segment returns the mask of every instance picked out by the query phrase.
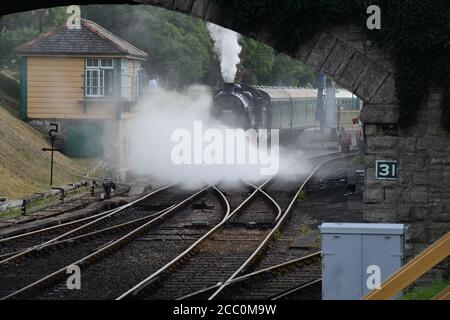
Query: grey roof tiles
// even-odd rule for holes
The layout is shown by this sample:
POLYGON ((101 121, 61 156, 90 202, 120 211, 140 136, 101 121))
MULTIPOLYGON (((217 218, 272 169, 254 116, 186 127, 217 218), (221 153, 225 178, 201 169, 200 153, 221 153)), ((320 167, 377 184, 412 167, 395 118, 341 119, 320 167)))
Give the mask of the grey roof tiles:
POLYGON ((68 29, 65 24, 58 27, 19 47, 16 51, 18 54, 29 55, 43 54, 46 55, 104 55, 131 56, 136 58, 145 59, 148 57, 147 53, 135 47, 124 40, 116 36, 97 24, 89 20, 81 19, 81 29, 68 29))

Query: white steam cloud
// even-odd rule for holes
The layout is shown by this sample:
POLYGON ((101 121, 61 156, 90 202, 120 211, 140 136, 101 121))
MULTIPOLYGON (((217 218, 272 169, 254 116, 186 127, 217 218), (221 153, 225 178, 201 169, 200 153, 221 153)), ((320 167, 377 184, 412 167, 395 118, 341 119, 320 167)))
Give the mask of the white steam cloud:
POLYGON ((237 66, 240 62, 239 56, 243 48, 239 44, 239 35, 235 32, 221 27, 214 24, 208 23, 207 26, 210 35, 214 42, 215 50, 219 57, 221 65, 221 70, 224 81, 228 83, 231 83, 235 81, 237 70, 237 66))
MULTIPOLYGON (((220 181, 236 182, 240 180, 255 181, 268 180, 267 176, 261 176, 261 169, 265 165, 248 165, 236 164, 210 165, 204 164, 180 165, 174 164, 172 156, 174 148, 177 143, 173 141, 173 133, 181 129, 189 131, 192 137, 192 142, 207 145, 205 138, 196 136, 195 131, 195 124, 201 121, 204 125, 204 130, 212 128, 223 131, 227 129, 216 124, 209 119, 212 95, 208 88, 201 86, 192 86, 181 92, 168 91, 160 89, 158 93, 150 95, 138 106, 136 115, 129 123, 126 140, 128 140, 129 147, 125 156, 129 167, 134 176, 145 177, 154 180, 168 182, 182 182, 192 185, 197 185, 204 182, 214 184, 220 181)), ((306 168, 298 166, 297 160, 298 152, 295 156, 287 155, 286 150, 280 150, 280 174, 287 175, 303 172, 306 168)), ((224 154, 231 152, 224 145, 224 154)))

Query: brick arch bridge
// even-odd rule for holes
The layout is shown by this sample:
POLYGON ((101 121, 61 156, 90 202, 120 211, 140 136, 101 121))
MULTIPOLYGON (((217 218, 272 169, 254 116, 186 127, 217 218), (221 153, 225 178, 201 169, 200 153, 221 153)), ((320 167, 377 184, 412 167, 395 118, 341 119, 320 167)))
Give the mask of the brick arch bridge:
MULTIPOLYGON (((409 247, 415 253, 450 230, 450 199, 447 195, 450 190, 450 137, 440 124, 440 102, 442 95, 438 88, 431 88, 430 92, 419 112, 417 124, 408 130, 398 128, 398 107, 396 101, 394 75, 395 66, 389 55, 371 44, 365 37, 364 26, 352 25, 336 26, 318 33, 307 43, 298 48, 294 57, 316 70, 328 75, 361 98, 365 102, 361 116, 364 123, 367 147, 365 157, 366 175, 364 219, 371 222, 401 222, 409 225, 409 247), (397 160, 399 165, 399 177, 397 181, 382 181, 375 178, 375 160, 397 160)), ((264 30, 254 35, 231 25, 224 25, 220 7, 209 0, 97 0, 96 3, 146 4, 165 8, 218 24, 265 43, 271 46, 270 36, 264 30)), ((46 6, 57 6, 73 4, 87 4, 89 0, 46 0, 46 6)), ((39 2, 33 4, 17 1, 16 11, 24 11, 39 8, 39 2)), ((1 14, 11 13, 2 8, 1 14)))

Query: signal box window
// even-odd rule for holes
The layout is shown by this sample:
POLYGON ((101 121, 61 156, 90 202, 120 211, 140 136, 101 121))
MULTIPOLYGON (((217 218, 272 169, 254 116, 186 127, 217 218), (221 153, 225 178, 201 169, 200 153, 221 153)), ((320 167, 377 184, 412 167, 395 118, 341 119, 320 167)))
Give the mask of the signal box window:
POLYGON ((114 77, 114 59, 101 59, 89 58, 86 59, 85 82, 85 93, 86 97, 111 97, 114 95, 113 88, 114 90, 114 85, 113 81, 114 77))

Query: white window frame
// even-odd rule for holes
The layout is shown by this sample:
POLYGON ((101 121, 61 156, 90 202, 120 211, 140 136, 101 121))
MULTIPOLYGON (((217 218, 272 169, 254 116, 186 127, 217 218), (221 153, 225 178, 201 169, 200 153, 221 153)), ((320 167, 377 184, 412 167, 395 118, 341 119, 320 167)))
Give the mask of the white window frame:
POLYGON ((135 73, 135 83, 134 98, 138 98, 140 95, 140 70, 137 70, 135 73))
POLYGON ((104 70, 109 69, 109 70, 114 69, 114 59, 110 58, 86 58, 85 77, 85 96, 89 98, 100 98, 105 97, 105 74, 104 70), (94 82, 92 79, 94 77, 88 77, 88 73, 97 73, 97 76, 94 82), (97 94, 92 94, 93 88, 97 88, 97 94), (111 65, 110 63, 103 63, 107 61, 111 61, 111 65))

